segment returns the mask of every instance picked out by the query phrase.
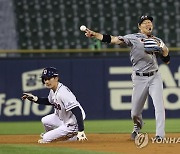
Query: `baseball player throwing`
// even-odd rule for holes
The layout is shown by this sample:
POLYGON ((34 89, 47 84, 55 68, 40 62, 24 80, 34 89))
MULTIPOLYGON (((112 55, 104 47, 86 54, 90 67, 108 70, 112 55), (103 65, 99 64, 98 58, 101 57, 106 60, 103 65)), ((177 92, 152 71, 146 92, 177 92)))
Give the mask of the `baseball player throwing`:
POLYGON ((47 98, 39 97, 33 95, 29 93, 23 93, 22 99, 27 99, 31 101, 39 104, 50 105, 54 106, 55 112, 42 118, 42 120, 41 120, 43 124, 45 129, 45 133, 41 134, 42 139, 38 140, 38 143, 47 143, 55 141, 73 141, 78 140, 80 141, 87 140, 87 138, 84 132, 84 124, 83 120, 85 119, 85 113, 83 109, 72 92, 70 91, 68 87, 59 82, 59 78, 57 69, 53 67, 48 67, 43 70, 41 78, 42 78, 42 82, 46 87, 50 89, 50 90, 49 94, 47 98))
POLYGON ((152 35, 153 25, 153 19, 151 16, 147 16, 143 15, 145 16, 141 16, 138 22, 139 33, 124 35, 126 36, 115 36, 104 34, 98 33, 86 28, 85 33, 86 37, 99 39, 103 42, 121 45, 124 44, 131 48, 130 55, 130 59, 132 63, 133 72, 132 73, 133 88, 132 99, 132 104, 131 115, 134 125, 133 130, 131 135, 131 139, 134 140, 137 135, 140 131, 143 125, 142 115, 143 107, 148 95, 152 96, 153 104, 155 109, 156 125, 156 140, 162 139, 165 135, 165 112, 163 100, 163 85, 160 73, 158 70, 157 55, 161 58, 164 63, 168 64, 170 60, 169 51, 167 47, 160 38, 158 38, 152 35))

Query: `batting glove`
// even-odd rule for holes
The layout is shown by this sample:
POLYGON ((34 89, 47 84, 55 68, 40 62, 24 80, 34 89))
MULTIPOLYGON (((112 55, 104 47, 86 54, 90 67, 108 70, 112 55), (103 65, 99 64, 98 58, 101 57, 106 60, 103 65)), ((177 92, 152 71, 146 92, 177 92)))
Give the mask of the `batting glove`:
POLYGON ((88 140, 84 132, 85 131, 80 131, 82 132, 78 132, 77 136, 77 140, 80 141, 88 140))
POLYGON ((23 93, 22 99, 25 100, 23 99, 28 99, 30 101, 37 102, 38 98, 38 97, 33 95, 30 93, 23 93))

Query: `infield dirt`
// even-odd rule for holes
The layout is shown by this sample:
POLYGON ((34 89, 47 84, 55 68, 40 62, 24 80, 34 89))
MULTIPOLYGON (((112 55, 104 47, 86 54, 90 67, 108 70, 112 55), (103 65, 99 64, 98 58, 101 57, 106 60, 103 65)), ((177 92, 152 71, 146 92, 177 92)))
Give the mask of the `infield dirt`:
MULTIPOLYGON (((175 154, 179 153, 180 149, 180 140, 175 140, 179 143, 152 143, 151 137, 154 137, 154 134, 149 134, 149 142, 147 146, 143 148, 137 148, 134 142, 130 140, 130 134, 87 134, 88 140, 88 141, 82 143, 78 142, 58 142, 46 144, 38 144, 37 141, 39 139, 39 135, 0 135, 0 144, 32 144, 41 146, 54 147, 62 147, 73 148, 78 149, 95 151, 106 152, 118 153, 139 154, 175 154)), ((180 133, 171 133, 173 134, 168 133, 165 137, 176 138, 180 138, 180 133)))

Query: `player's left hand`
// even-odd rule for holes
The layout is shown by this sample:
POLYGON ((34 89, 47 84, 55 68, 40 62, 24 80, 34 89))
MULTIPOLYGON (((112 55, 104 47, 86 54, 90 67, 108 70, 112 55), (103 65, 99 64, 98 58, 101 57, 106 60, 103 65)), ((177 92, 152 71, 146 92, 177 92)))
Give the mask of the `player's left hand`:
POLYGON ((78 132, 77 136, 77 140, 80 141, 88 140, 84 132, 85 131, 80 131, 82 132, 78 132))

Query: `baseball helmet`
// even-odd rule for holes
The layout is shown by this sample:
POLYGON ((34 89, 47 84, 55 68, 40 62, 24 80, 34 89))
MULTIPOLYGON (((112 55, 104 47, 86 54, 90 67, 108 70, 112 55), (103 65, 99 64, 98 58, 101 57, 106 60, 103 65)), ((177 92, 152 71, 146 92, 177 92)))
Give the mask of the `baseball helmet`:
POLYGON ((147 15, 143 15, 139 18, 138 23, 138 25, 142 25, 140 24, 145 20, 150 20, 152 22, 153 21, 153 17, 147 15))
POLYGON ((57 77, 59 75, 57 69, 54 67, 47 67, 43 69, 41 77, 43 85, 45 82, 44 81, 45 79, 49 79, 53 77, 57 77))

